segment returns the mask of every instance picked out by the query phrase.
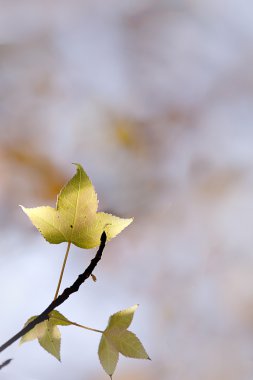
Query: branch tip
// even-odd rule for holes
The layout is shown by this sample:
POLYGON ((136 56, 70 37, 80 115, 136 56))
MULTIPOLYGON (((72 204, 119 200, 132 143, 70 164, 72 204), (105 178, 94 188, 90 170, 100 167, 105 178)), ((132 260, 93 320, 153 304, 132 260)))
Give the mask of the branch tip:
POLYGON ((0 366, 0 370, 4 367, 8 365, 9 363, 10 365, 10 362, 14 359, 8 359, 4 361, 0 366))

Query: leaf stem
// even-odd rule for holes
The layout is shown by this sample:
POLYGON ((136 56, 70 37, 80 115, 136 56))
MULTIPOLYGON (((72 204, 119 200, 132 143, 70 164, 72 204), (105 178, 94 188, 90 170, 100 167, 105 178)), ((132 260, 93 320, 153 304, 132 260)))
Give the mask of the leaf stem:
POLYGON ((71 242, 68 242, 67 248, 64 259, 60 275, 58 282, 57 288, 55 294, 54 299, 55 301, 58 296, 62 280, 64 271, 68 256, 71 244, 71 242))
MULTIPOLYGON (((68 322, 72 325, 88 330, 100 333, 104 333, 102 332, 104 331, 96 329, 82 325, 72 321, 68 320, 68 322)), ((51 317, 50 315, 50 319, 54 319, 65 322, 63 319, 53 316, 55 317, 51 317)))
POLYGON ((104 333, 102 332, 104 331, 96 329, 89 327, 73 322, 71 322, 72 324, 78 327, 92 331, 100 333, 104 333))

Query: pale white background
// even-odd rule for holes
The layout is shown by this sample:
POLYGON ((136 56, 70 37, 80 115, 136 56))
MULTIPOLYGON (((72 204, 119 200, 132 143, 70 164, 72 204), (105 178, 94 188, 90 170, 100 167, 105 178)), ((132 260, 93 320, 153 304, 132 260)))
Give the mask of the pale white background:
MULTIPOLYGON (((41 311, 53 297, 65 248, 64 244, 54 246, 44 242, 17 205, 32 206, 55 203, 57 192, 75 170, 70 162, 80 162, 91 177, 100 198, 100 209, 125 217, 135 216, 135 222, 107 246, 103 260, 96 271, 97 283, 89 281, 58 310, 73 320, 99 329, 105 327, 110 314, 136 303, 140 304, 131 328, 141 339, 153 361, 137 361, 121 358, 114 379, 204 380, 251 380, 253 375, 253 153, 253 86, 252 73, 253 7, 251 1, 176 1, 148 0, 96 1, 2 1, 0 5, 0 249, 0 298, 1 312, 0 337, 2 342, 18 330, 28 317, 41 311)), ((71 327, 62 327, 62 361, 61 365, 34 341, 19 348, 17 343, 2 353, 0 362, 12 356, 14 361, 1 372, 3 380, 106 379, 97 357, 98 335, 71 327)), ((62 286, 68 286, 89 262, 93 254, 73 247, 62 286)))

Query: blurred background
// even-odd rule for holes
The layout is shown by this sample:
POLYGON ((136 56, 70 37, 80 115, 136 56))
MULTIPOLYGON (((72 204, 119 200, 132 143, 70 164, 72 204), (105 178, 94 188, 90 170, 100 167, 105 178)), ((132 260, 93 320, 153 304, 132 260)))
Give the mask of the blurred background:
MULTIPOLYGON (((96 270, 97 282, 89 281, 59 309, 68 319, 103 330, 110 314, 136 303, 140 304, 131 327, 143 343, 152 361, 131 360, 121 357, 114 378, 118 380, 249 380, 253 378, 253 80, 252 72, 253 56, 253 6, 251 0, 170 0, 78 0, 68 1, 0 0, 0 267, 1 343, 18 331, 29 317, 42 311, 54 294, 66 245, 50 245, 44 241, 18 206, 54 205, 58 191, 75 172, 72 162, 80 162, 94 183, 100 202, 100 209, 124 217, 135 217, 134 223, 107 245, 103 260, 96 270)), ((17 343, 1 354, 1 362, 10 357, 16 359, 0 373, 3 380, 49 380, 53 379, 100 380, 107 378, 100 365, 97 354, 100 335, 73 327, 62 327, 62 363, 58 363, 34 341, 19 348, 17 343)), ((71 284, 93 256, 94 252, 72 247, 62 287, 71 284)))

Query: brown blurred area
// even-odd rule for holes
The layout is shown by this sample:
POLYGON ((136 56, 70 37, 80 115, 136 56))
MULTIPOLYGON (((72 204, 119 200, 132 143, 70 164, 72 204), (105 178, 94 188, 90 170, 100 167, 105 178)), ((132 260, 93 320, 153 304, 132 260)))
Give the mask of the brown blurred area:
MULTIPOLYGON (((105 327, 109 314, 139 302, 132 330, 139 336, 151 358, 151 362, 120 359, 114 378, 138 380, 251 380, 253 376, 253 249, 253 116, 252 43, 253 37, 252 2, 226 1, 116 0, 32 1, 0 1, 0 247, 1 319, 0 336, 2 341, 8 338, 32 315, 40 311, 50 300, 54 292, 65 248, 47 244, 34 229, 18 206, 54 205, 58 191, 74 173, 73 162, 80 162, 91 178, 98 193, 100 209, 125 217, 135 217, 134 223, 107 246, 104 259, 96 273, 99 281, 87 283, 73 299, 60 310, 70 319, 97 328, 105 327)), ((1 356, 3 360, 11 355, 15 360, 0 373, 4 380, 50 380, 54 378, 83 380, 87 379, 98 380, 106 378, 96 357, 99 337, 72 328, 62 329, 62 362, 61 366, 34 342, 21 347, 15 346, 1 356)), ((68 286, 88 262, 92 254, 73 247, 63 285, 68 286)))

